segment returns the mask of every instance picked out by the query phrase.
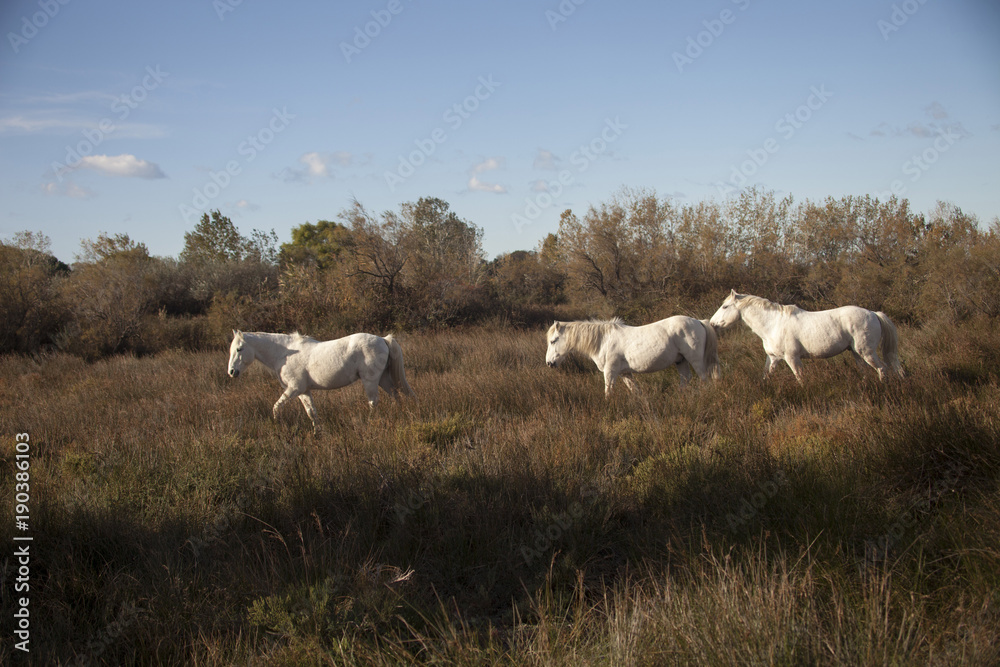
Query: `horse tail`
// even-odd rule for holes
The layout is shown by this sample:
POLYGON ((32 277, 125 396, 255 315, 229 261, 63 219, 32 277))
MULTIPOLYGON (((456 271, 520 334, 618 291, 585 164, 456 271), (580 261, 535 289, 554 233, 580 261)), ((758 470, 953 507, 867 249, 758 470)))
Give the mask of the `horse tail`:
POLYGON ((879 347, 879 353, 883 361, 889 365, 901 378, 904 374, 898 354, 898 333, 895 326, 884 312, 879 311, 874 313, 880 323, 882 332, 879 347))
POLYGON ((700 320, 706 331, 706 338, 704 356, 704 365, 711 378, 717 380, 721 377, 720 363, 718 356, 718 339, 715 327, 711 324, 709 320, 700 320))
POLYGON ((415 396, 415 393, 408 383, 405 374, 403 362, 403 355, 401 347, 392 334, 388 334, 384 339, 389 349, 389 360, 387 368, 395 388, 411 396, 415 396))

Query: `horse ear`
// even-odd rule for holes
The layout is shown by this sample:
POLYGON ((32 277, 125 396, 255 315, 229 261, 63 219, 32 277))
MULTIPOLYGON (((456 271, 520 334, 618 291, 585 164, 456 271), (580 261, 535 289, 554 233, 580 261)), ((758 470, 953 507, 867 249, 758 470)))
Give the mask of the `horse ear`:
POLYGON ((734 299, 737 295, 735 289, 731 289, 731 295, 734 299))

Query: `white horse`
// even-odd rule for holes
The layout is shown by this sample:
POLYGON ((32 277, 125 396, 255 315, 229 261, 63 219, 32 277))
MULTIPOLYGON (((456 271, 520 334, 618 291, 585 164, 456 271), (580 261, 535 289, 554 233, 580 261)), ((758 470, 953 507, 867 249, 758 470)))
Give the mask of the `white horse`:
POLYGON ((709 376, 716 380, 719 376, 716 332, 709 322, 684 316, 675 316, 653 323, 636 327, 626 325, 620 318, 604 321, 556 322, 548 329, 546 363, 555 368, 569 352, 578 351, 590 357, 604 375, 607 397, 619 375, 631 392, 638 388, 629 375, 635 373, 656 372, 675 364, 680 374, 682 386, 692 377, 692 368, 702 380, 709 376))
POLYGON ((800 383, 802 379, 801 358, 830 358, 850 349, 859 367, 865 362, 877 370, 880 381, 884 380, 886 368, 890 368, 902 378, 903 372, 898 355, 898 334, 895 326, 884 313, 870 311, 854 305, 816 312, 803 310, 794 305, 781 305, 758 296, 738 294, 733 290, 710 320, 714 326, 724 329, 741 319, 762 341, 767 358, 764 373, 765 379, 779 360, 784 359, 800 383))
POLYGON ((365 333, 356 333, 343 338, 321 342, 300 334, 254 333, 234 330, 228 369, 229 376, 235 378, 256 359, 278 377, 284 391, 273 407, 273 415, 276 419, 279 407, 290 399, 298 397, 317 431, 317 416, 310 393, 313 389, 337 389, 361 380, 370 405, 373 409, 378 402, 380 386, 396 399, 400 390, 409 395, 416 395, 406 381, 401 347, 392 335, 381 337, 365 333))

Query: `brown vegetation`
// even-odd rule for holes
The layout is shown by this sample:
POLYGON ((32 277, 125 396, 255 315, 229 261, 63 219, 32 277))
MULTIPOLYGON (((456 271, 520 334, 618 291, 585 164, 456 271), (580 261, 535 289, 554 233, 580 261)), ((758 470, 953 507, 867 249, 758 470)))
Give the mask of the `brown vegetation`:
POLYGON ((26 233, 0 246, 0 266, 6 278, 0 296, 0 351, 65 350, 89 359, 122 352, 147 353, 174 348, 203 351, 221 345, 231 329, 301 331, 323 338, 358 330, 413 330, 498 321, 533 327, 552 320, 557 307, 568 304, 577 316, 620 316, 635 324, 675 314, 704 315, 714 311, 718 294, 731 288, 814 310, 850 304, 887 312, 893 320, 914 324, 1000 316, 1000 221, 988 229, 953 205, 941 204, 927 216, 911 211, 906 200, 849 197, 797 204, 753 188, 728 201, 681 205, 650 192, 624 189, 609 201, 588 209, 580 218, 570 210, 562 214, 558 235, 550 235, 535 249, 484 260, 481 228, 458 217, 441 199, 427 198, 375 215, 356 202, 338 215, 339 222, 303 223, 278 251, 274 234, 254 230, 248 238, 216 210, 185 235, 185 248, 178 259, 151 257, 143 244, 121 235, 85 240, 72 268, 49 256, 44 236, 26 233))
MULTIPOLYGON (((1000 227, 984 230, 954 207, 942 206, 925 219, 901 203, 850 199, 796 205, 753 190, 733 202, 683 207, 628 191, 565 225, 537 250, 475 264, 478 231, 434 202, 375 217, 355 207, 339 222, 304 227, 277 264, 241 241, 231 255, 157 259, 128 237, 102 237, 89 244, 73 269, 53 263, 39 238, 22 237, 0 247, 3 351, 0 361, 0 433, 31 435, 31 657, 36 663, 145 664, 996 664, 1000 659, 1000 334, 997 329, 1000 227), (543 330, 552 317, 623 314, 634 323, 672 314, 710 315, 731 287, 808 307, 852 303, 885 310, 898 321, 906 378, 882 384, 843 358, 810 362, 803 387, 784 368, 762 382, 760 340, 742 327, 721 336, 722 380, 678 387, 674 370, 636 378, 643 394, 604 397, 602 379, 587 360, 546 369, 543 330), (270 417, 279 386, 257 366, 235 382, 225 375, 230 329, 300 329, 323 337, 374 324, 397 327, 416 400, 384 401, 371 413, 358 386, 315 396, 325 432, 317 437, 298 409, 270 417), (390 287, 372 259, 394 251, 404 257, 390 287)), ((11 508, 15 489, 8 473, 0 497, 11 508)), ((5 447, 0 468, 14 471, 14 450, 5 447)), ((0 604, 11 609, 12 587, 3 586, 0 604)), ((7 521, 0 538, 11 545, 14 526, 7 521)))
MULTIPOLYGON (((1000 523, 996 483, 1000 472, 1000 338, 987 321, 900 331, 909 377, 883 386, 846 360, 814 361, 804 388, 783 371, 766 383, 759 380, 759 341, 745 330, 723 337, 724 378, 678 390, 673 371, 638 378, 644 394, 604 400, 600 376, 585 365, 546 369, 541 332, 482 328, 410 334, 402 342, 417 401, 384 402, 370 414, 358 387, 317 395, 327 434, 316 437, 298 410, 269 416, 278 386, 259 368, 234 382, 225 375, 226 352, 169 352, 149 358, 116 357, 89 365, 66 354, 5 358, 0 365, 0 429, 31 434, 34 561, 31 595, 35 659, 50 665, 84 655, 99 664, 233 664, 261 659, 278 664, 484 663, 543 664, 781 663, 786 664, 991 664, 999 657, 1000 523)), ((14 466, 9 448, 1 465, 14 466)), ((11 502, 12 484, 0 491, 11 502)))

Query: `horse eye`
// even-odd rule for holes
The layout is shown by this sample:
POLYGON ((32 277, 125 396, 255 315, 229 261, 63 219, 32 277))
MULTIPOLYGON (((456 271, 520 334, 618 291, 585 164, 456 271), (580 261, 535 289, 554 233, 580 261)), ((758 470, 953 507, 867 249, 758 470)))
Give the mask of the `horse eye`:
POLYGON ((236 351, 238 352, 242 352, 243 348, 242 347, 238 347, 236 351))

